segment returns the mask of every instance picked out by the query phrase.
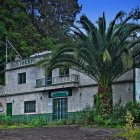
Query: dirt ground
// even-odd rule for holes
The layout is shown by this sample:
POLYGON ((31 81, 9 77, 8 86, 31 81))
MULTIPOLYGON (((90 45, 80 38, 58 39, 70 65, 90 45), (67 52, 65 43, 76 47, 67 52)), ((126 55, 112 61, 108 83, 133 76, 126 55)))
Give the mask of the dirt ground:
POLYGON ((126 139, 112 137, 111 135, 119 131, 121 131, 116 129, 102 128, 92 128, 74 127, 43 127, 41 128, 26 128, 10 129, 0 130, 0 140, 124 140, 126 139))

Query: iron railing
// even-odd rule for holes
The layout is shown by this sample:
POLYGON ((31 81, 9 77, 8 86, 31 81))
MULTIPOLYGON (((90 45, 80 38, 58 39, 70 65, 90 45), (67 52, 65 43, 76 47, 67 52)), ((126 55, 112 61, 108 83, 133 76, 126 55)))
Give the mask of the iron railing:
POLYGON ((60 76, 52 77, 48 77, 41 79, 37 79, 36 82, 36 86, 46 86, 54 84, 71 83, 69 82, 79 82, 79 75, 73 74, 69 75, 60 76))

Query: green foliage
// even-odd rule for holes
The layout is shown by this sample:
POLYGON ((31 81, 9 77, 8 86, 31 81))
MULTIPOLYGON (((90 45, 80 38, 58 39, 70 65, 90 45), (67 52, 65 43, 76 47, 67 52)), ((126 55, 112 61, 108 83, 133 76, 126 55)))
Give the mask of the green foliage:
POLYGON ((87 124, 92 124, 94 119, 94 109, 89 107, 90 106, 86 106, 85 109, 84 109, 81 111, 77 112, 76 117, 77 115, 76 119, 76 123, 80 124, 84 125, 82 124, 89 125, 87 124))
POLYGON ((134 118, 131 112, 127 111, 126 112, 126 122, 125 131, 115 134, 115 136, 119 136, 127 138, 129 140, 135 140, 139 139, 140 132, 140 128, 137 127, 135 123, 134 125, 134 118))
POLYGON ((97 113, 99 113, 99 111, 101 102, 100 98, 101 100, 101 95, 97 93, 96 93, 94 97, 94 105, 96 106, 94 106, 96 110, 97 113))
POLYGON ((124 52, 122 56, 122 62, 125 69, 125 70, 129 69, 128 70, 132 68, 133 64, 132 54, 130 52, 126 53, 124 52))
POLYGON ((130 112, 128 110, 126 113, 126 124, 125 131, 126 129, 125 133, 125 137, 129 140, 135 140, 136 135, 139 130, 139 128, 135 126, 137 125, 133 123, 134 119, 134 118, 130 112))
POLYGON ((68 125, 68 123, 67 119, 61 119, 63 120, 58 120, 56 121, 56 125, 60 126, 63 125, 68 125))
POLYGON ((2 121, 2 123, 4 123, 6 125, 12 125, 13 120, 12 119, 10 116, 5 116, 2 121))
POLYGON ((0 114, 0 123, 2 123, 5 117, 5 114, 1 113, 0 114))
POLYGON ((34 119, 33 118, 29 124, 30 126, 41 127, 44 125, 45 125, 45 121, 41 118, 40 118, 36 120, 34 119))
POLYGON ((131 101, 127 103, 126 106, 126 110, 128 110, 133 114, 134 118, 134 122, 136 123, 140 123, 140 102, 132 101, 131 101))
POLYGON ((100 125, 104 124, 104 120, 102 116, 101 115, 97 115, 94 117, 94 121, 99 125, 100 125))

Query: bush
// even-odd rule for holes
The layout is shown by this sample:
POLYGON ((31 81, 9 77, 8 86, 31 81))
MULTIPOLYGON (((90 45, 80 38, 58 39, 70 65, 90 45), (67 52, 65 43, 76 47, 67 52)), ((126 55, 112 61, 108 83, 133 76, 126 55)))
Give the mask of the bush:
POLYGON ((4 123, 6 125, 11 125, 13 121, 12 122, 12 117, 8 116, 5 116, 2 121, 2 123, 4 123))
POLYGON ((130 101, 130 102, 126 104, 126 110, 129 110, 132 114, 134 117, 134 122, 136 123, 140 123, 140 102, 132 101, 130 101))
POLYGON ((104 124, 105 123, 103 117, 101 115, 97 115, 94 117, 94 121, 99 125, 104 124))
POLYGON ((45 123, 43 119, 41 118, 40 118, 36 120, 35 119, 31 119, 33 120, 29 123, 30 126, 41 127, 44 125, 45 125, 45 123))
POLYGON ((58 120, 56 121, 56 125, 68 125, 70 123, 66 120, 68 119, 61 119, 63 120, 58 120))
POLYGON ((90 106, 86 106, 86 108, 84 110, 77 112, 76 122, 79 124, 92 124, 94 121, 94 109, 89 107, 90 106))
POLYGON ((135 126, 137 125, 133 123, 134 119, 134 118, 131 113, 132 112, 127 111, 126 114, 126 123, 127 121, 126 125, 126 129, 125 127, 126 131, 126 135, 124 135, 128 138, 126 139, 133 140, 134 140, 138 130, 138 127, 135 126))
POLYGON ((0 123, 3 123, 3 119, 6 117, 5 114, 1 113, 0 116, 0 123))

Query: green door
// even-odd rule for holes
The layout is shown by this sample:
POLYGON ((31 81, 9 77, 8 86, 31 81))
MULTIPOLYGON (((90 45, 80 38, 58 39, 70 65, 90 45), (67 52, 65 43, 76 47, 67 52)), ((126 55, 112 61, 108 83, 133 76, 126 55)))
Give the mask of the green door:
POLYGON ((7 103, 7 116, 11 116, 12 118, 12 103, 7 103))
POLYGON ((67 116, 67 98, 62 98, 58 99, 54 99, 53 102, 53 120, 58 120, 65 119, 67 116))

